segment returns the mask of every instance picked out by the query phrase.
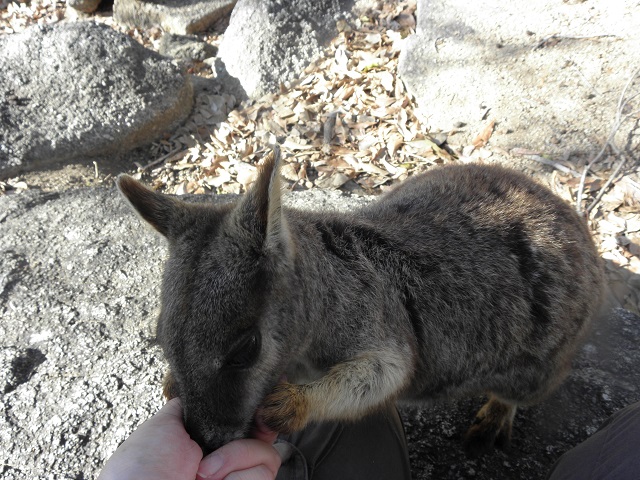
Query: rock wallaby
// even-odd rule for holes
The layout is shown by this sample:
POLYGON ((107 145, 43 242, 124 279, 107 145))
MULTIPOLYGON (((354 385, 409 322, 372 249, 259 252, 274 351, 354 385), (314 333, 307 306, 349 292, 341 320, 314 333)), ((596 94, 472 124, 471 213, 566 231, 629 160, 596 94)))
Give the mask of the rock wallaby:
POLYGON ((467 395, 486 394, 488 398, 463 440, 472 455, 509 442, 516 406, 537 403, 565 378, 573 356, 599 304, 602 281, 601 262, 584 220, 549 190, 517 172, 495 166, 467 164, 437 168, 411 178, 370 205, 350 213, 309 212, 282 206, 279 169, 280 155, 278 148, 265 157, 255 184, 236 203, 224 205, 192 204, 151 191, 130 177, 119 176, 117 186, 141 217, 168 239, 169 255, 165 265, 157 339, 171 368, 165 380, 165 396, 182 398, 187 430, 206 452, 248 433, 257 411, 265 423, 279 433, 302 429, 307 423, 328 420, 356 420, 393 401, 425 402, 467 395))

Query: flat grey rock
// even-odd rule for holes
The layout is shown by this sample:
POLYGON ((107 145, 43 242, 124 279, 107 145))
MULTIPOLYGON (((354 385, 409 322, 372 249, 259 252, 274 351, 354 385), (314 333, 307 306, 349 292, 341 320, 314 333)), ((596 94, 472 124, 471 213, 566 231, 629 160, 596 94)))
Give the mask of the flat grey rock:
POLYGON ((216 47, 194 36, 189 36, 165 33, 161 38, 158 50, 160 54, 176 59, 188 61, 195 60, 202 61, 216 55, 217 51, 216 47))
POLYGON ((91 13, 95 11, 98 7, 102 0, 66 0, 66 5, 80 12, 85 13, 91 13))
POLYGON ((160 26, 164 31, 177 34, 188 34, 195 33, 205 30, 217 21, 227 15, 234 7, 236 0, 191 0, 187 1, 177 0, 116 0, 114 3, 113 12, 115 20, 124 25, 146 28, 160 26))
POLYGON ((337 18, 351 11, 354 1, 348 0, 239 0, 231 15, 230 23, 224 35, 219 52, 222 63, 219 68, 224 73, 238 80, 247 97, 258 98, 267 93, 275 92, 281 84, 299 75, 312 59, 321 53, 322 49, 337 33, 335 25, 337 18))
MULTIPOLYGON (((8 480, 59 478, 95 478, 108 457, 136 426, 162 405, 160 382, 165 366, 160 350, 152 344, 152 326, 159 303, 159 286, 166 249, 163 239, 149 229, 132 212, 115 190, 101 188, 52 193, 32 191, 0 197, 0 406, 4 414, 0 419, 1 478, 8 480)), ((509 453, 499 451, 478 460, 465 459, 460 439, 482 402, 477 398, 425 407, 402 409, 415 479, 493 479, 514 478, 529 480, 542 478, 556 457, 594 432, 605 418, 618 409, 640 399, 640 317, 619 309, 597 324, 575 363, 574 371, 562 387, 543 404, 519 410, 515 420, 513 444, 509 453)), ((335 192, 313 191, 286 195, 287 202, 297 207, 347 210, 371 201, 370 197, 354 197, 335 192)), ((234 196, 191 196, 191 201, 233 202, 234 196)))
POLYGON ((106 26, 87 21, 42 27, 34 26, 22 33, 0 36, 0 121, 3 127, 0 131, 0 175, 10 175, 13 171, 31 169, 55 162, 127 150, 151 142, 166 131, 180 124, 190 112, 193 102, 192 87, 188 77, 167 59, 146 49, 130 38, 106 26))

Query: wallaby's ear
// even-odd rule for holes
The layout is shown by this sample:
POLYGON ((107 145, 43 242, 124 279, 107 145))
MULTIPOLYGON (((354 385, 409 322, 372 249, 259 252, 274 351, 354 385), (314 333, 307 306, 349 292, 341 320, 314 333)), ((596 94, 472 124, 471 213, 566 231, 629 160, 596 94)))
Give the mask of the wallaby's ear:
POLYGON ((171 237, 171 228, 176 220, 176 212, 179 208, 178 201, 167 196, 153 191, 143 185, 139 182, 129 176, 123 174, 118 176, 116 183, 120 191, 142 218, 146 221, 165 237, 171 237))
POLYGON ((285 220, 283 216, 282 207, 280 170, 281 158, 280 148, 276 145, 272 151, 264 159, 259 168, 257 179, 242 200, 239 206, 240 223, 268 248, 275 247, 287 247, 289 242, 289 235, 285 220))

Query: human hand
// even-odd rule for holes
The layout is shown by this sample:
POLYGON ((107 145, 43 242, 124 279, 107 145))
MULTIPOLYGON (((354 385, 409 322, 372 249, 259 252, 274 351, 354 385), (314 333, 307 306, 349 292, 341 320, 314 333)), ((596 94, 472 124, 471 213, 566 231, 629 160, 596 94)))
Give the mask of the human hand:
POLYGON ((162 480, 191 480, 195 479, 202 456, 202 451, 196 442, 191 439, 184 427, 181 403, 178 398, 174 398, 162 407, 161 410, 137 428, 134 432, 116 451, 108 461, 105 467, 100 474, 97 480, 125 480, 130 479, 143 480, 147 479, 162 480))
POLYGON ((253 438, 236 440, 229 443, 205 457, 200 464, 198 471, 198 479, 215 480, 274 480, 281 465, 281 457, 276 448, 272 445, 278 434, 269 430, 257 415, 255 422, 255 427, 251 433, 253 438))
POLYGON ((278 452, 272 445, 278 435, 268 430, 260 420, 256 419, 256 426, 252 432, 254 438, 235 440, 224 446, 202 459, 202 451, 196 442, 192 440, 184 428, 181 404, 179 398, 174 398, 162 407, 160 411, 141 425, 136 430, 113 454, 100 474, 97 480, 124 480, 131 479, 142 480, 151 479, 192 480, 197 478, 216 480, 274 480, 282 460, 278 452))

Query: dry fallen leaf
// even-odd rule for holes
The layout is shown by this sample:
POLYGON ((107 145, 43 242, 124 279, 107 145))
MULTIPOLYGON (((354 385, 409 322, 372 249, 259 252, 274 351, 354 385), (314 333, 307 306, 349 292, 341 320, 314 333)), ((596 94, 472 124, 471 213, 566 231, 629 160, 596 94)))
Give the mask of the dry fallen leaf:
POLYGON ((485 146, 490 138, 493 132, 495 124, 495 120, 490 120, 485 126, 476 138, 472 141, 472 145, 476 148, 479 148, 485 146))

